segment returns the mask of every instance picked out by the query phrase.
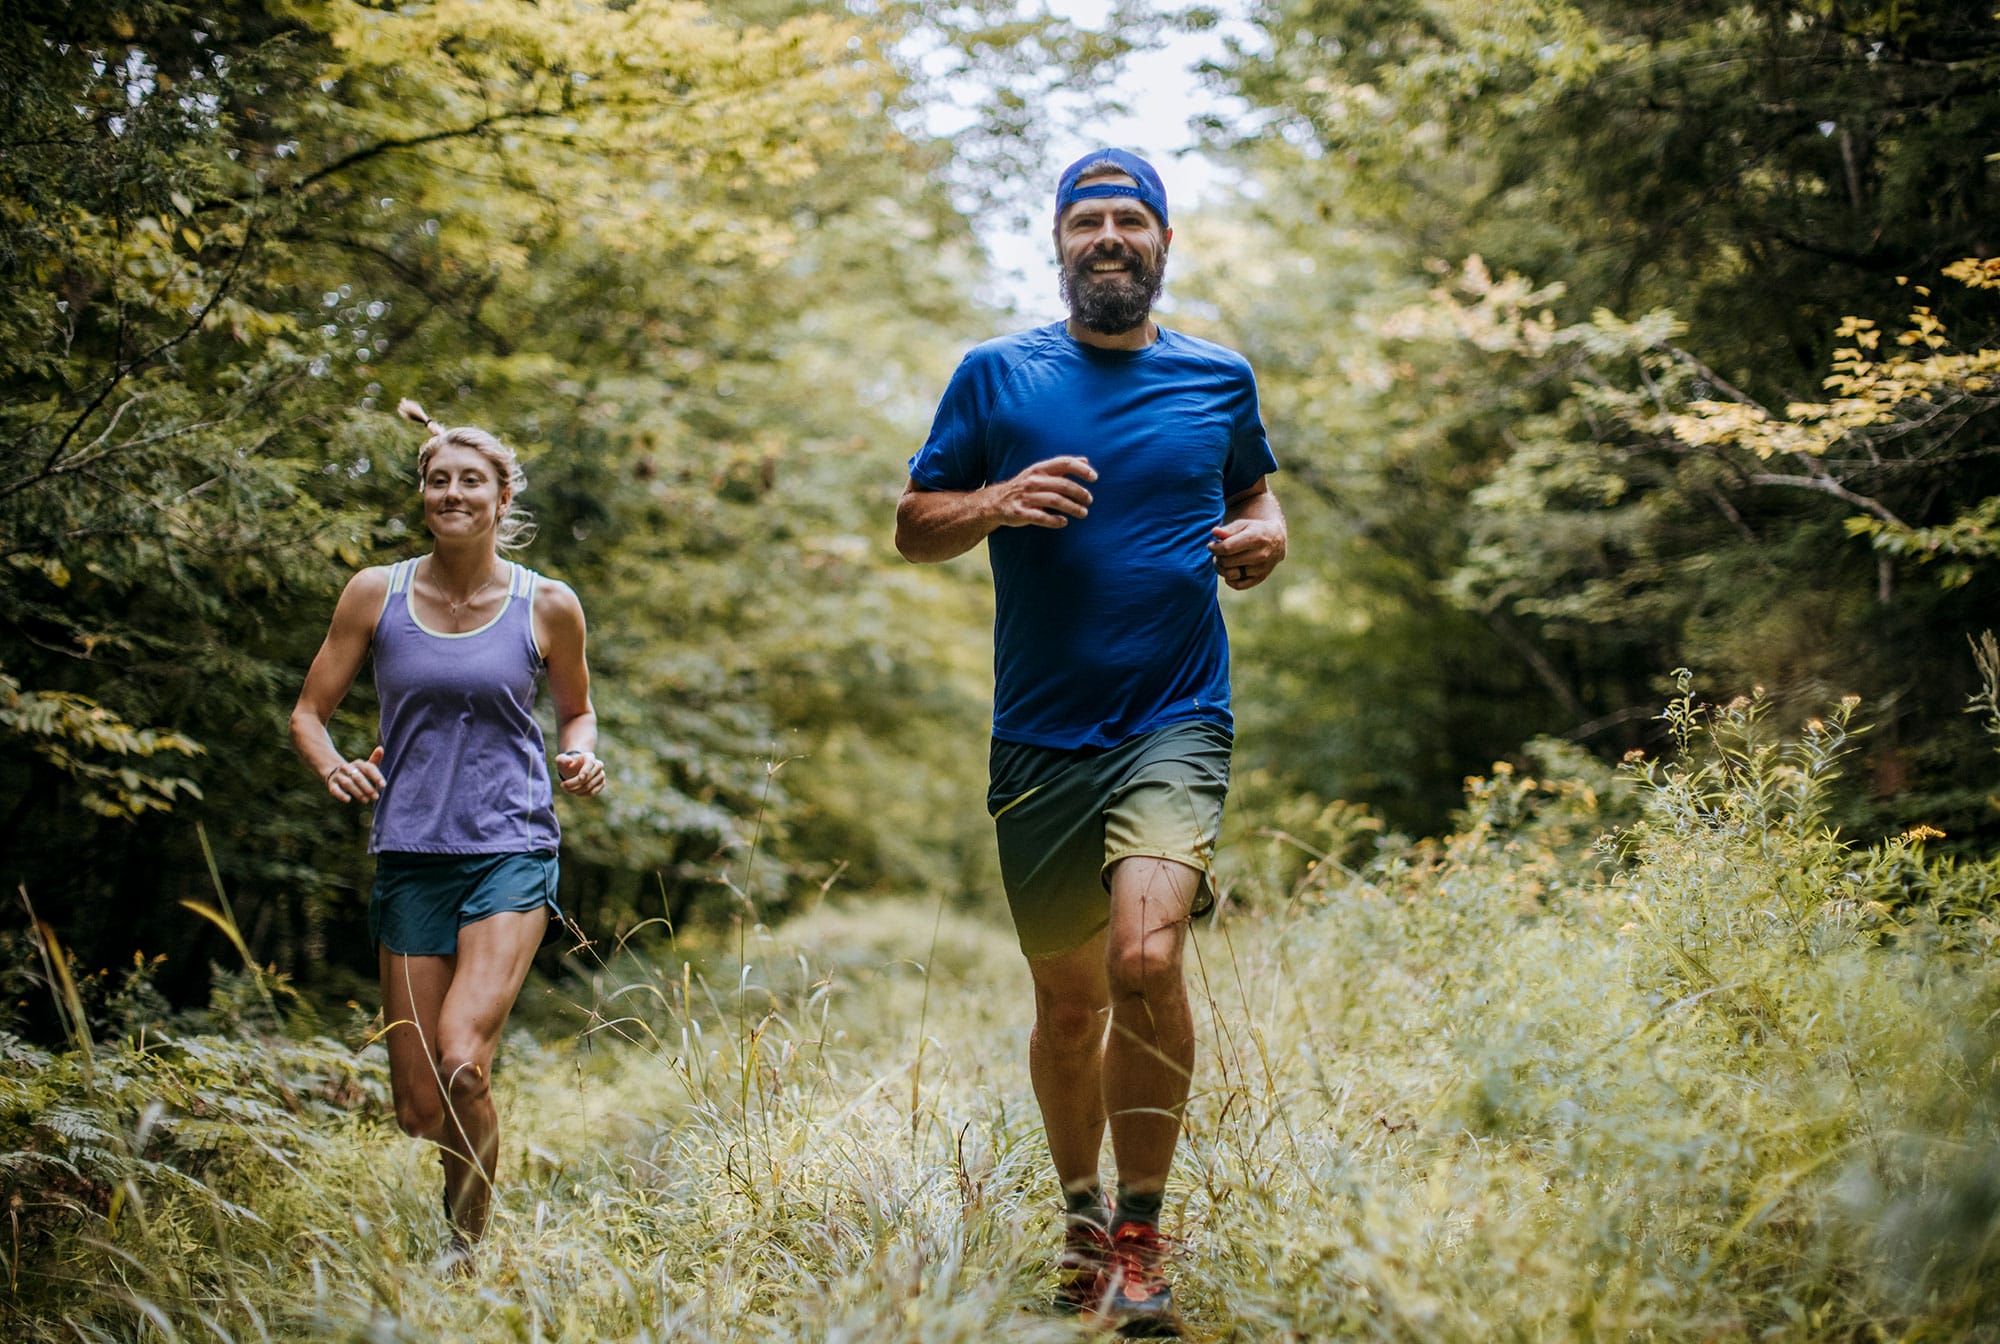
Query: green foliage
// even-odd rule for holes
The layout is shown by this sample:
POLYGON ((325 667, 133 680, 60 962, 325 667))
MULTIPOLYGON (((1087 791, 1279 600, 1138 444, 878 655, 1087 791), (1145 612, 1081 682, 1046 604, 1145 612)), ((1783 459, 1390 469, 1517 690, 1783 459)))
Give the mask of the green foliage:
POLYGON ((255 1271, 232 1257, 312 1232, 285 1189, 302 1169, 323 1166, 352 1131, 377 1132, 388 1111, 387 1077, 379 1052, 359 1057, 347 1044, 316 1035, 309 1013, 274 1021, 264 1009, 269 1000, 249 978, 219 975, 210 1009, 164 1020, 149 976, 158 965, 139 962, 112 988, 100 972, 81 986, 102 1037, 91 1046, 53 1055, 0 1031, 0 1198, 13 1213, 8 1298, 0 1314, 17 1338, 40 1337, 40 1327, 103 1291, 137 1303, 166 1283, 192 1300, 230 1294, 255 1271), (209 1246, 230 1248, 227 1257, 189 1253, 209 1246))
POLYGON ((1409 5, 1271 4, 1263 10, 1270 51, 1238 63, 1238 83, 1324 152, 1316 175, 1359 188, 1351 209, 1400 219, 1416 231, 1420 256, 1483 254, 1529 274, 1562 275, 1588 303, 1627 312, 1673 307, 1732 382, 1759 391, 1808 377, 1843 300, 1867 310, 1894 299, 1889 281, 1980 250, 1992 178, 1984 159, 1994 146, 1968 128, 1989 125, 2000 34, 1988 5, 1954 0, 1880 6, 1759 0, 1752 4, 1535 3, 1494 10, 1458 0, 1409 5))
MULTIPOLYGON (((1544 638, 1570 645, 1657 639, 1657 630, 1679 630, 1682 645, 1715 660, 1741 685, 1771 679, 1795 707, 1805 687, 1887 678, 1958 651, 1953 623, 1972 615, 1951 593, 1967 584, 1982 553, 1982 478, 1992 350, 1956 353, 1927 303, 1919 307, 1886 356, 1872 353, 1881 334, 1871 320, 1848 318, 1837 334, 1855 342, 1834 352, 1823 401, 1794 401, 1779 415, 1732 388, 1716 389, 1711 369, 1675 343, 1679 325, 1665 312, 1627 324, 1604 312, 1577 326, 1559 327, 1543 305, 1558 296, 1468 264, 1464 276, 1397 328, 1520 359, 1539 381, 1566 380, 1570 398, 1516 425, 1512 450, 1467 497, 1468 547, 1448 587, 1454 599, 1478 611, 1504 607, 1534 617, 1544 638), (1869 537, 1877 554, 1874 585, 1805 596, 1790 585, 1791 570, 1831 547, 1837 572, 1859 569, 1850 536, 1869 537), (1935 588, 1899 584, 1890 556, 1921 564, 1951 558, 1935 588), (1748 544, 1760 571, 1747 575, 1724 559, 1748 544), (1882 631, 1859 650, 1843 647, 1838 635, 1882 631), (1905 517, 1919 513, 1940 522, 1917 529, 1905 517)), ((1953 769, 1926 787, 1936 820, 1955 833, 1984 826, 1985 808, 1948 792, 1969 774, 1973 746, 1945 715, 1956 707, 1936 694, 1904 706, 1902 715, 1953 746, 1953 769)), ((1894 748, 1877 762, 1894 766, 1894 748)))
POLYGON ((150 810, 169 811, 178 792, 200 797, 198 786, 185 777, 150 775, 126 766, 114 766, 91 760, 91 756, 137 757, 143 759, 167 750, 192 757, 203 752, 201 745, 175 732, 133 727, 85 696, 59 693, 22 692, 14 680, 0 672, 0 728, 31 741, 33 753, 63 774, 86 785, 78 801, 85 809, 106 817, 131 817, 150 810))
MULTIPOLYGON (((204 948, 179 903, 211 894, 190 819, 203 822, 255 954, 311 982, 362 969, 359 825, 290 760, 283 719, 347 573, 416 551, 410 434, 385 409, 407 392, 520 448, 542 534, 524 560, 575 585, 591 617, 596 697, 616 784, 602 808, 569 808, 566 906, 607 937, 663 911, 677 922, 734 909, 728 881, 771 909, 814 890, 836 866, 864 886, 966 880, 978 850, 965 824, 927 825, 976 768, 946 744, 978 721, 985 688, 944 646, 979 619, 949 578, 910 579, 882 540, 905 450, 974 321, 965 309, 977 253, 950 193, 979 182, 916 126, 927 49, 1044 69, 1051 55, 1092 81, 1125 40, 976 7, 771 5, 442 3, 401 8, 318 0, 207 12, 178 3, 25 7, 0 38, 8 152, 0 157, 0 337, 0 657, 14 688, 0 747, 0 881, 32 890, 90 965, 121 960, 135 944, 176 952, 164 976, 175 999, 198 998, 204 948), (815 763, 860 739, 908 766, 898 807, 874 809, 851 774, 815 763), (122 725, 134 743, 188 755, 171 776, 106 751, 122 725)), ((363 751, 374 724, 364 683, 334 726, 341 745, 363 751)), ((998 123, 965 134, 1002 157, 998 123)))
POLYGON ((1971 778, 1984 752, 1956 713, 1965 687, 1959 640, 1982 622, 1993 476, 1987 267, 1968 260, 1932 295, 1941 265, 1994 251, 1993 72, 2000 32, 1989 6, 1958 3, 1649 5, 1595 3, 1338 5, 1277 0, 1258 11, 1268 42, 1231 60, 1228 82, 1257 108, 1260 133, 1232 144, 1257 191, 1229 220, 1250 263, 1203 274, 1200 292, 1258 363, 1292 491, 1315 496, 1288 589, 1319 628, 1253 625, 1242 665, 1329 660, 1334 675, 1247 699, 1292 742, 1360 737, 1286 782, 1379 805, 1397 823, 1429 826, 1442 785, 1534 733, 1556 733, 1613 757, 1645 745, 1659 667, 1694 661, 1742 692, 1764 684, 1789 714, 1850 690, 1883 707, 1849 806, 1890 829, 1899 812, 1927 812, 1961 844, 1985 839, 1994 819, 1971 778), (1443 282, 1450 314, 1410 319, 1415 289, 1443 282), (1916 308, 1894 346, 1868 322, 1916 308), (1340 623, 1364 626, 1379 646, 1352 649, 1340 623), (1940 348, 1948 325, 1965 353, 1940 348))
MULTIPOLYGON (((1664 717, 1675 750, 1626 764, 1621 785, 1640 810, 1594 854, 1571 849, 1574 834, 1602 823, 1597 788, 1503 772, 1472 783, 1454 836, 1382 859, 1357 876, 1325 868, 1300 898, 1325 913, 1285 934, 1286 993, 1339 1054, 1316 1051, 1314 1097, 1333 1116, 1374 1113, 1374 1125, 1347 1133, 1316 1178, 1340 1202, 1306 1264, 1287 1268, 1285 1305, 1327 1303, 1312 1315, 1274 1317, 1306 1335, 1346 1330, 1376 1338, 1480 1338, 1499 1328, 1529 1337, 1590 1337, 1607 1330, 1671 1337, 1972 1337, 1994 1309, 1979 1247, 1990 1234, 1990 1047, 1993 867, 1925 858, 1925 829, 1861 849, 1826 825, 1833 779, 1856 731, 1846 702, 1791 741, 1772 733, 1765 704, 1699 705, 1685 683, 1664 717), (1347 1292, 1313 1295, 1314 1261, 1347 1292)), ((1248 1263, 1278 1249, 1242 1249, 1248 1263)))

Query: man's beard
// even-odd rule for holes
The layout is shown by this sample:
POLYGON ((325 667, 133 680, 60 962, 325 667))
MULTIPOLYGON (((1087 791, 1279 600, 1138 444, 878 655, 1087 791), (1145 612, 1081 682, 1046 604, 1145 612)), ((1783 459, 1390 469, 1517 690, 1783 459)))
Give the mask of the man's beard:
POLYGON ((1093 251, 1060 270, 1060 293, 1074 318, 1089 330, 1106 335, 1121 335, 1146 321, 1163 288, 1165 265, 1164 254, 1155 269, 1148 270, 1137 255, 1128 251, 1112 252, 1093 251), (1124 261, 1133 269, 1097 275, 1088 270, 1092 264, 1110 260, 1124 261))

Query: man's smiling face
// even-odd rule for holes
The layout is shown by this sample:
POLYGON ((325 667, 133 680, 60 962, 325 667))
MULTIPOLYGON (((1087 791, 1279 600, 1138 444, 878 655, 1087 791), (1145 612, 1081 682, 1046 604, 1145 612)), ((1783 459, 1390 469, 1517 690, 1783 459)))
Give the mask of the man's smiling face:
MULTIPOLYGON (((1115 196, 1074 201, 1056 223, 1055 238, 1061 275, 1061 293, 1073 316, 1086 328, 1107 335, 1119 335, 1145 322, 1161 291, 1171 231, 1162 228, 1150 209, 1133 197, 1115 196)), ((1087 174, 1083 182, 1131 185, 1133 180, 1123 173, 1087 174)))

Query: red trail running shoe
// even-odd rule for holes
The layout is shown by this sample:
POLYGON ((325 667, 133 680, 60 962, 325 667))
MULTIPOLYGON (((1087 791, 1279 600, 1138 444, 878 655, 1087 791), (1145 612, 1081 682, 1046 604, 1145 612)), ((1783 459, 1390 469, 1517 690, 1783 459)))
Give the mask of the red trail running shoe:
POLYGON ((1109 1263, 1111 1238, 1104 1224, 1089 1218, 1066 1214, 1063 1247, 1057 1261, 1057 1287, 1054 1304, 1059 1311, 1075 1314, 1096 1312, 1104 1295, 1104 1274, 1109 1263))
POLYGON ((1173 1306, 1171 1287, 1163 1274, 1169 1246, 1155 1224, 1130 1220, 1117 1226, 1111 1233, 1109 1263, 1103 1275, 1103 1294, 1097 1313, 1103 1323, 1127 1338, 1178 1338, 1181 1333, 1179 1318, 1173 1306))

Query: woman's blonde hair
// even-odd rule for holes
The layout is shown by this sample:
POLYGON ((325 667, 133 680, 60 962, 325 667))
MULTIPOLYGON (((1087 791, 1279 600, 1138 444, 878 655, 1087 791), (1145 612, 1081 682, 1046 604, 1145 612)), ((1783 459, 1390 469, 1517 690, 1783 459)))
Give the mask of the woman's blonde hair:
POLYGON ((532 517, 517 502, 528 481, 515 452, 487 431, 471 426, 448 427, 430 417, 421 405, 412 399, 402 398, 396 407, 401 416, 426 427, 430 435, 418 452, 419 481, 423 480, 436 453, 446 445, 476 450, 491 463, 496 473, 505 483, 508 501, 496 523, 496 546, 503 551, 521 548, 533 539, 536 527, 532 517))

